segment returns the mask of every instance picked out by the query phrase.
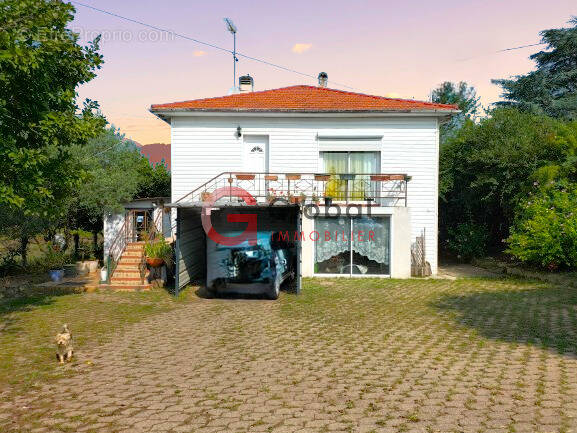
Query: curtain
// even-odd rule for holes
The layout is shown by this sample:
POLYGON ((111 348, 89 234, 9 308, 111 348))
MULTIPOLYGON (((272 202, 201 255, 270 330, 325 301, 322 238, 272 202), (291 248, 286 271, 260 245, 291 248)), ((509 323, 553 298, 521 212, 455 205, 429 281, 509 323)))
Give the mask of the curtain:
POLYGON ((315 242, 316 246, 315 261, 318 263, 323 262, 342 253, 350 251, 350 218, 316 218, 316 231, 319 232, 319 238, 317 242, 315 242), (325 232, 330 233, 330 240, 325 240, 325 232), (343 240, 343 233, 346 240, 343 240), (339 234, 337 235, 335 240, 335 233, 339 234))
MULTIPOLYGON (((331 174, 348 173, 348 154, 345 152, 322 152, 323 164, 323 172, 331 174)), ((346 180, 341 180, 339 177, 335 177, 326 182, 325 189, 325 195, 331 197, 336 200, 345 200, 346 180)))
POLYGON ((354 180, 350 181, 349 184, 350 198, 354 201, 361 201, 374 195, 371 190, 370 176, 358 176, 361 174, 377 173, 377 154, 374 152, 351 152, 349 155, 349 172, 357 175, 354 180))
POLYGON ((376 262, 384 264, 389 264, 390 256, 390 222, 389 218, 373 218, 364 217, 353 219, 353 231, 352 250, 376 262), (358 241, 358 231, 364 232, 364 241, 358 241), (371 241, 369 239, 369 233, 372 231, 374 235, 371 241))

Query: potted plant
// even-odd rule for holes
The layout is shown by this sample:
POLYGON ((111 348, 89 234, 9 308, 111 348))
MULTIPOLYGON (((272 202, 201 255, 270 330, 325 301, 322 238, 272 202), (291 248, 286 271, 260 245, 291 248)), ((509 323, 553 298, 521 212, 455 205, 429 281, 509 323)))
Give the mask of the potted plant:
POLYGON ((314 203, 318 205, 320 201, 320 198, 315 194, 317 193, 313 193, 312 198, 311 198, 313 202, 314 203))
POLYGON ((306 200, 306 193, 305 195, 302 191, 299 195, 300 203, 304 203, 306 200))
POLYGON ((324 204, 326 207, 330 207, 332 204, 332 202, 333 198, 329 196, 325 196, 324 199, 324 204))
POLYGON ((301 175, 299 174, 286 174, 286 179, 291 180, 297 180, 301 179, 301 175))
POLYGON ((53 282, 57 282, 61 281, 64 276, 64 265, 66 261, 65 257, 59 245, 57 245, 49 241, 46 245, 45 258, 45 262, 49 269, 48 273, 50 278, 53 282))
POLYGON ((149 266, 153 268, 158 268, 166 264, 168 267, 172 262, 172 248, 170 244, 166 242, 165 238, 161 235, 157 235, 155 239, 151 241, 147 241, 144 247, 144 251, 146 256, 146 261, 149 266))
POLYGON ((314 177, 315 181, 321 181, 325 182, 330 180, 330 175, 326 174, 315 174, 314 177))

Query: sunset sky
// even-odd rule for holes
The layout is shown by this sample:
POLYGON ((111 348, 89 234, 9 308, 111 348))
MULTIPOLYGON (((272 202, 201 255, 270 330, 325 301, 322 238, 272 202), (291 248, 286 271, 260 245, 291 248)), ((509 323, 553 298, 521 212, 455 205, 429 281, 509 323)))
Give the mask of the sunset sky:
MULTIPOLYGON (((500 91, 490 80, 528 72, 534 65, 527 57, 540 48, 534 47, 498 53, 494 51, 539 42, 539 30, 568 26, 567 22, 577 11, 575 0, 554 0, 546 2, 534 0, 509 0, 365 1, 264 1, 124 0, 83 0, 85 4, 232 50, 232 37, 225 27, 223 17, 230 17, 238 27, 237 48, 238 52, 316 76, 321 70, 328 73, 330 87, 378 95, 422 99, 428 99, 431 89, 443 81, 466 81, 476 88, 484 107, 498 100, 500 91)), ((102 33, 101 51, 105 62, 96 79, 78 89, 80 97, 97 100, 108 120, 129 137, 140 143, 170 142, 170 127, 148 112, 150 104, 225 95, 232 86, 232 58, 231 54, 76 5, 77 13, 71 28, 80 33, 82 43, 102 33)), ((255 91, 298 84, 317 84, 315 79, 280 70, 241 57, 237 65, 237 76, 248 73, 255 78, 255 91)))

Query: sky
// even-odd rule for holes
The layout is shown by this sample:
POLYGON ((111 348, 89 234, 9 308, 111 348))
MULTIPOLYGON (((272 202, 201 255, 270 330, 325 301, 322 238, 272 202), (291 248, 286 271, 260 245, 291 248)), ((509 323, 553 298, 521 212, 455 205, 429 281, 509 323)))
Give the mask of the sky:
MULTIPOLYGON (((575 0, 523 0, 349 1, 269 1, 123 0, 81 0, 85 4, 228 49, 232 49, 232 36, 227 30, 222 18, 230 17, 237 26, 237 50, 243 54, 287 67, 316 77, 321 70, 328 73, 330 87, 376 95, 427 100, 432 89, 444 81, 464 81, 475 87, 484 107, 500 99, 500 88, 491 83, 491 78, 504 78, 529 72, 535 64, 527 57, 541 48, 533 47, 497 53, 498 50, 540 42, 539 30, 568 26, 567 22, 577 11, 575 0)), ((231 54, 86 8, 76 3, 76 16, 70 27, 80 34, 81 44, 102 34, 101 51, 105 62, 95 79, 78 88, 79 97, 98 101, 108 121, 138 143, 170 143, 170 127, 147 111, 152 104, 226 95, 233 84, 233 63, 231 54)), ((237 77, 249 73, 255 79, 255 91, 300 84, 317 85, 316 79, 281 70, 241 57, 237 63, 237 77)))

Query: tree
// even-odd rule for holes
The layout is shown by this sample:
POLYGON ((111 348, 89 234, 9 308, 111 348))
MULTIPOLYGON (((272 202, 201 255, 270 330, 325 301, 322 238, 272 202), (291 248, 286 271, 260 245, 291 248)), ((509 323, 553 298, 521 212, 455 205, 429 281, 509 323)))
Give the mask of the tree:
POLYGON ((459 129, 463 126, 466 120, 474 118, 480 108, 479 99, 473 86, 468 86, 466 82, 460 82, 456 84, 451 82, 443 82, 435 89, 432 92, 431 98, 433 102, 445 104, 456 104, 461 112, 457 115, 452 116, 449 121, 441 125, 440 132, 441 142, 444 143, 450 138, 454 136, 459 129))
MULTIPOLYGON (((67 223, 73 229, 81 229, 92 232, 96 236, 102 229, 104 215, 108 213, 114 213, 123 211, 123 204, 137 198, 165 196, 170 196, 170 175, 165 166, 160 164, 152 168, 148 159, 140 153, 134 143, 128 139, 112 126, 102 131, 101 135, 91 140, 84 146, 74 146, 72 153, 78 166, 82 167, 85 174, 83 181, 70 197, 67 204, 68 208, 67 223)), ((79 238, 75 237, 75 246, 79 238)))
MULTIPOLYGON (((147 164, 142 169, 140 173, 141 177, 141 182, 134 198, 171 197, 171 177, 165 163, 159 163, 154 166, 147 164)), ((144 156, 144 160, 148 161, 144 156)))
POLYGON ((535 113, 544 113, 551 116, 571 120, 577 120, 577 17, 574 17, 568 22, 574 26, 568 28, 550 29, 541 32, 542 42, 547 45, 547 49, 534 54, 529 57, 537 63, 537 69, 525 75, 519 75, 512 79, 497 79, 492 82, 503 87, 503 96, 506 100, 499 103, 501 105, 515 106, 523 110, 535 113))
POLYGON ((563 166, 571 155, 575 155, 577 148, 577 129, 574 124, 568 124, 550 117, 521 112, 512 108, 501 108, 495 110, 478 124, 467 123, 454 139, 450 140, 442 150, 440 161, 440 191, 441 195, 440 212, 441 232, 445 240, 450 229, 462 224, 468 224, 487 227, 491 247, 495 250, 503 249, 502 240, 508 237, 509 229, 516 215, 518 203, 529 191, 539 170, 545 167, 563 166))
POLYGON ((96 113, 97 104, 91 100, 84 101, 82 108, 76 105, 76 87, 92 79, 103 60, 98 53, 98 39, 83 48, 78 43, 78 36, 66 27, 73 18, 74 7, 59 0, 1 0, 0 6, 0 206, 30 215, 43 215, 60 212, 59 204, 68 196, 82 176, 70 157, 70 145, 82 144, 99 132, 105 123, 105 119, 96 113))

